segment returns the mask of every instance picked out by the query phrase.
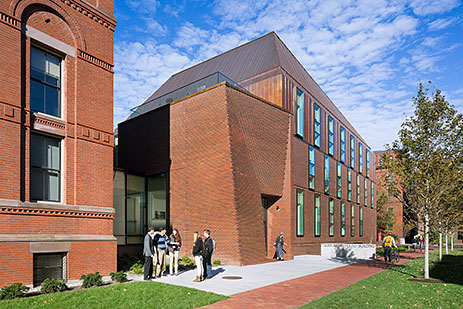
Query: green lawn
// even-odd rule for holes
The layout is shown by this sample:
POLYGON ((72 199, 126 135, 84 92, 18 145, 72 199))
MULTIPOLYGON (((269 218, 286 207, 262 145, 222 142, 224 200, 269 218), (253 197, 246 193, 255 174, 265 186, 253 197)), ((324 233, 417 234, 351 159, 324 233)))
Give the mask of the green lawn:
MULTIPOLYGON (((452 251, 448 256, 444 255, 442 264, 431 263, 430 277, 442 280, 446 283, 427 283, 406 281, 406 279, 417 277, 422 278, 424 260, 423 256, 370 277, 338 291, 303 306, 303 308, 362 308, 366 307, 377 308, 422 308, 426 307, 441 308, 463 308, 463 249, 452 251)), ((434 250, 430 254, 431 261, 436 261, 438 257, 438 251, 434 250)))
POLYGON ((207 305, 228 298, 224 296, 183 287, 154 282, 137 282, 93 288, 82 290, 59 293, 22 298, 8 301, 0 301, 0 308, 108 308, 130 308, 134 309, 143 308, 193 308, 207 305))

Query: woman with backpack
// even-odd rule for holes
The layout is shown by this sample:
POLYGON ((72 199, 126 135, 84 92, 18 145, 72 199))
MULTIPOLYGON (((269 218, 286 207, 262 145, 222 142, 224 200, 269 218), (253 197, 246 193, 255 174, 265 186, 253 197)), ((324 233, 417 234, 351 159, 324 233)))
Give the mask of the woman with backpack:
POLYGON ((196 278, 192 281, 195 282, 199 282, 203 280, 203 250, 204 244, 202 238, 200 237, 198 232, 196 232, 195 231, 193 241, 194 239, 194 244, 192 253, 194 257, 196 266, 197 274, 196 278))
POLYGON ((169 238, 170 238, 169 253, 169 273, 172 277, 173 273, 173 268, 175 268, 175 276, 179 275, 178 274, 178 267, 179 253, 181 246, 182 242, 180 234, 177 229, 173 229, 172 233, 169 238))

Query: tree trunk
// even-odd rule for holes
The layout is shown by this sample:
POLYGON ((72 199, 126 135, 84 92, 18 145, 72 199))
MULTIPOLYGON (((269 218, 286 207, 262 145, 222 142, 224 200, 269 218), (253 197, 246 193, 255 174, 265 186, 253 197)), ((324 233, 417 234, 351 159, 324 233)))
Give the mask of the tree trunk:
POLYGON ((429 279, 429 217, 426 213, 425 218, 425 249, 424 268, 424 277, 425 279, 429 279))
POLYGON ((439 236, 439 261, 443 260, 442 259, 442 234, 440 231, 439 236))
POLYGON ((448 235, 446 232, 445 237, 445 252, 447 256, 448 254, 448 235))
POLYGON ((451 249, 453 252, 454 248, 454 243, 455 239, 454 241, 454 236, 452 233, 451 242, 451 249))

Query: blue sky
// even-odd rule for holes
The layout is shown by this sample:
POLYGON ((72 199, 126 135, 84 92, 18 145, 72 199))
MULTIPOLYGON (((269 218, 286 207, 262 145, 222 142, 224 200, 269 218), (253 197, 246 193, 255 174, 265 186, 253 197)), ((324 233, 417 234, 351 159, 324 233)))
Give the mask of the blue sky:
POLYGON ((341 0, 261 1, 231 0, 203 1, 115 0, 115 15, 118 21, 115 34, 114 125, 126 118, 131 108, 141 103, 174 73, 274 30, 316 81, 372 148, 376 150, 395 139, 398 130, 405 117, 413 112, 411 98, 416 94, 418 83, 430 80, 444 92, 448 101, 463 112, 463 6, 461 0, 355 1, 341 0))

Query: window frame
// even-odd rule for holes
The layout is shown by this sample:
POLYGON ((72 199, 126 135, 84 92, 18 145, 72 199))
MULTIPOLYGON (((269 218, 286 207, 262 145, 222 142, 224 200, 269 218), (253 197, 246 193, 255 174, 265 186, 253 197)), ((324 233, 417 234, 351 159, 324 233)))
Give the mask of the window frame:
POLYGON ((341 221, 340 228, 340 233, 342 237, 345 237, 346 235, 346 215, 345 210, 346 212, 345 202, 341 201, 340 212, 341 221))
POLYGON ((347 199, 348 201, 352 201, 352 169, 350 168, 348 168, 348 173, 347 177, 348 183, 347 189, 348 189, 347 199))
POLYGON ((326 154, 325 153, 324 164, 324 193, 328 195, 330 194, 330 156, 326 154))
POLYGON ((310 190, 315 190, 315 175, 316 171, 315 168, 315 147, 311 145, 309 145, 309 181, 308 186, 310 190))
POLYGON ((344 127, 342 126, 340 126, 340 161, 344 163, 345 163, 346 159, 346 131, 344 127))
POLYGON ((302 138, 304 138, 304 92, 297 87, 296 88, 296 135, 302 138))
POLYGON ((320 106, 316 103, 314 101, 314 114, 313 118, 314 122, 314 146, 320 148, 321 142, 321 110, 320 106))
POLYGON ((361 206, 359 209, 359 236, 362 237, 363 237, 363 209, 361 206))
POLYGON ((360 176, 358 173, 356 176, 356 203, 359 204, 360 204, 360 176))
POLYGON ((355 204, 351 204, 351 237, 355 237, 355 204))
POLYGON ((374 207, 374 192, 375 194, 374 184, 375 183, 371 182, 371 193, 370 197, 371 201, 371 205, 370 205, 373 210, 374 207))
POLYGON ((340 198, 342 197, 342 164, 341 162, 337 162, 337 197, 340 198))
POLYGON ((303 237, 304 235, 304 191, 300 189, 296 189, 296 236, 299 237, 303 237), (302 203, 300 203, 300 197, 302 197, 302 203))
POLYGON ((369 177, 370 177, 370 152, 367 148, 366 150, 366 176, 369 177))
POLYGON ((368 179, 366 178, 364 178, 364 206, 368 206, 368 179))
POLYGON ((63 188, 64 190, 63 181, 63 160, 63 139, 51 135, 35 132, 31 132, 30 136, 29 156, 32 156, 32 136, 37 136, 43 139, 42 141, 43 145, 42 145, 44 153, 42 158, 47 159, 46 149, 48 145, 45 140, 52 140, 57 141, 58 145, 59 163, 58 162, 59 169, 45 167, 42 162, 42 166, 34 166, 32 162, 34 160, 30 160, 29 165, 30 172, 29 179, 29 198, 31 202, 35 202, 39 203, 41 202, 62 204, 63 200, 63 188), (58 198, 57 200, 45 199, 47 184, 45 178, 45 173, 50 171, 58 174, 58 186, 57 190, 58 198), (40 171, 42 174, 42 199, 37 199, 32 197, 32 170, 40 171))
POLYGON ((329 116, 328 117, 328 154, 332 156, 334 156, 334 148, 335 150, 334 143, 334 121, 333 117, 329 116))
POLYGON ((358 154, 359 162, 359 173, 362 174, 363 174, 363 145, 360 141, 358 144, 359 150, 359 156, 358 154))
MULTIPOLYGON (((62 54, 36 44, 31 44, 29 51, 30 55, 29 66, 29 107, 32 112, 42 114, 62 120, 64 117, 63 107, 64 99, 64 62, 65 58, 62 54), (59 86, 56 86, 45 81, 42 81, 36 77, 33 77, 32 74, 33 69, 32 66, 32 48, 44 54, 55 58, 59 59, 59 86), (57 98, 58 102, 57 111, 58 115, 54 115, 46 112, 46 108, 44 108, 44 111, 39 111, 32 108, 32 83, 33 81, 41 84, 58 90, 57 98)), ((46 106, 46 99, 43 100, 44 107, 46 106)), ((46 96, 45 92, 43 96, 46 96)))
POLYGON ((319 194, 314 194, 314 236, 316 237, 320 237, 321 235, 321 195, 319 194))
POLYGON ((355 137, 352 135, 350 135, 350 158, 351 164, 350 164, 352 169, 355 169, 355 137))
POLYGON ((331 198, 329 200, 329 215, 328 219, 329 227, 329 236, 332 237, 334 236, 334 200, 335 199, 331 198))

